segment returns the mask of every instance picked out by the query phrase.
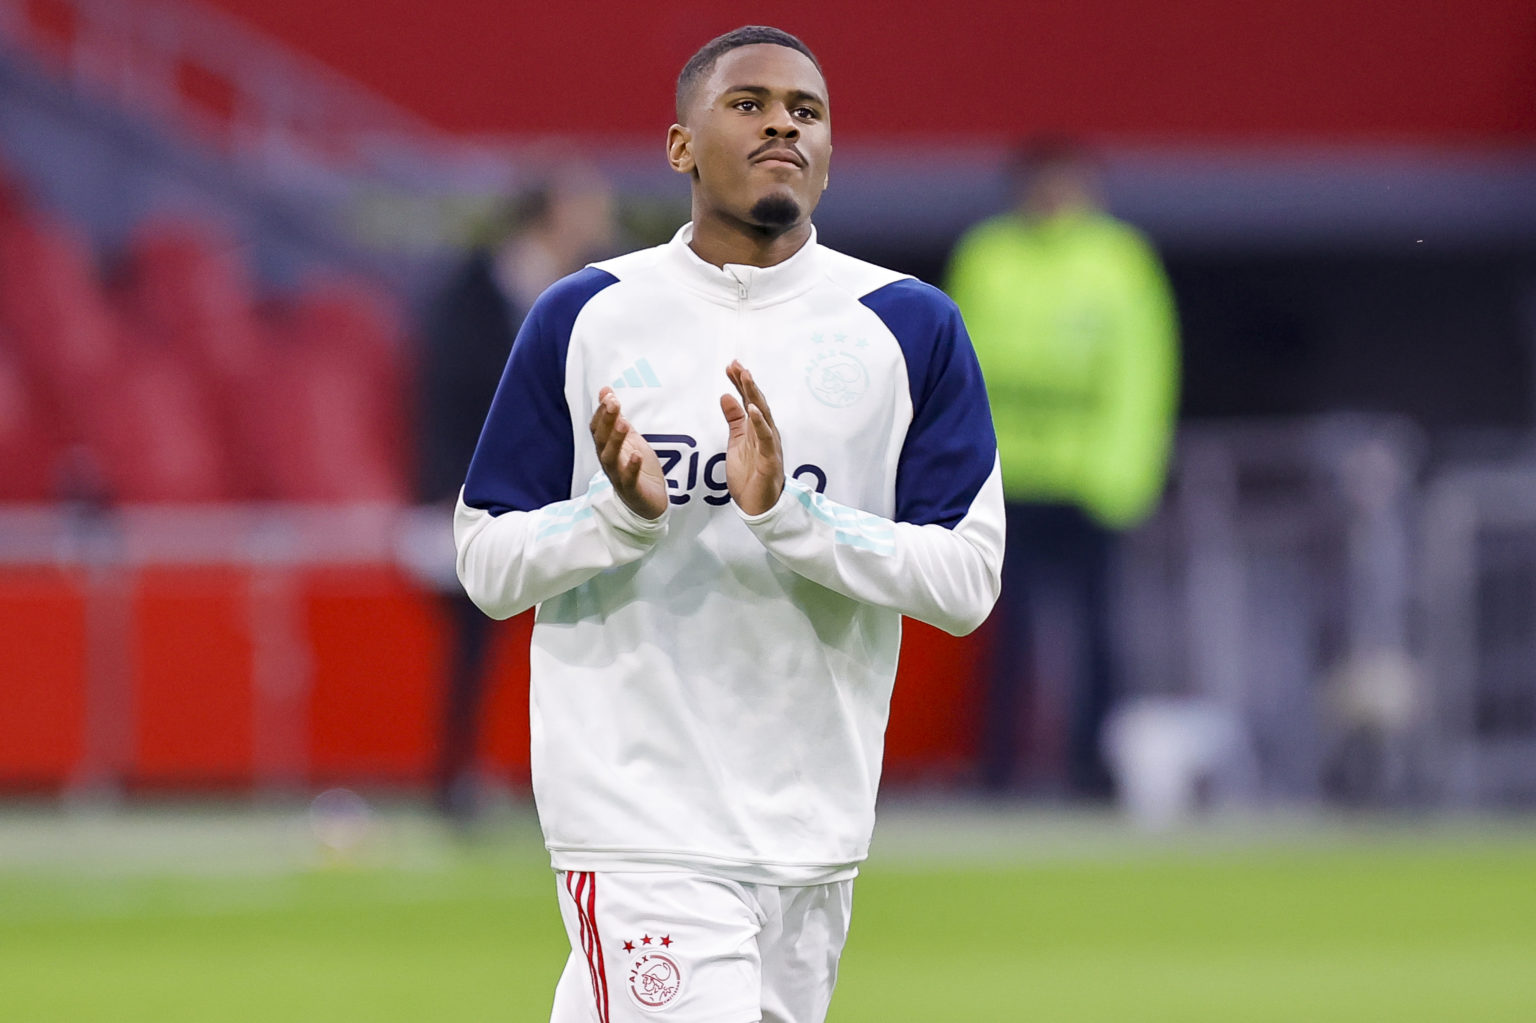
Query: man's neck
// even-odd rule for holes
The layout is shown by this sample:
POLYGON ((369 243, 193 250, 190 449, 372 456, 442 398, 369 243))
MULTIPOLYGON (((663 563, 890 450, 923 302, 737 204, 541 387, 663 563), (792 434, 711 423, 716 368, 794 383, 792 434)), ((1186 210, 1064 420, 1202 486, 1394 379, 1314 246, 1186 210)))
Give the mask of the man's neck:
POLYGON ((701 259, 718 267, 730 264, 766 267, 781 263, 799 251, 811 236, 811 224, 808 219, 779 233, 771 233, 752 224, 732 222, 710 217, 699 217, 696 210, 690 247, 701 259))

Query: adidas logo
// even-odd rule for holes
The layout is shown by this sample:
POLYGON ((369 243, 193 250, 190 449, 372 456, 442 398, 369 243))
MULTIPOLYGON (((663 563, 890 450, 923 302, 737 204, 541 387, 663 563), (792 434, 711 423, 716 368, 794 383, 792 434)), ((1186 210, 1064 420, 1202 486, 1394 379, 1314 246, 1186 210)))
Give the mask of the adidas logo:
POLYGON ((613 380, 611 386, 616 390, 624 388, 635 388, 658 387, 663 386, 654 371, 645 358, 641 358, 629 367, 625 369, 619 377, 613 380))

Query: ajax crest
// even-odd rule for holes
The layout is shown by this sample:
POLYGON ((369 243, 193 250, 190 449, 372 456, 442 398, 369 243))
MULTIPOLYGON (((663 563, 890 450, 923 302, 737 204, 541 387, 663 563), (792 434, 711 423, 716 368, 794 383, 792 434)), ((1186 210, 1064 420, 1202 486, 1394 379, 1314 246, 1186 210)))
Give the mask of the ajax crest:
MULTIPOLYGON (((834 336, 834 344, 828 344, 823 334, 816 334, 811 338, 818 347, 806 367, 806 382, 811 393, 822 403, 834 408, 844 408, 852 405, 864 395, 869 385, 868 371, 857 354, 843 345, 848 335, 840 334, 834 336)), ((852 347, 857 348, 868 347, 867 339, 860 338, 852 347)))
POLYGON ((672 1003, 680 993, 682 978, 677 962, 668 954, 657 951, 646 951, 634 960, 629 973, 629 989, 631 997, 641 1008, 649 1010, 661 1009, 672 1003))

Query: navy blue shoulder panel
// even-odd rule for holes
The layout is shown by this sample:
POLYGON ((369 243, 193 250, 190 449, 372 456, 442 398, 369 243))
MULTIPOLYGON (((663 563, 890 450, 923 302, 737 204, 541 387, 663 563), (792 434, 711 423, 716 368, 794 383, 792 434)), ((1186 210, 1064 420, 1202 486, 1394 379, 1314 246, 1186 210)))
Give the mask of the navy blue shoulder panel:
POLYGON ((920 281, 905 279, 877 289, 859 300, 876 314, 896 338, 906 361, 913 416, 898 463, 895 516, 898 521, 954 527, 965 516, 996 463, 996 440, 981 371, 957 306, 940 290, 920 281))
POLYGON ((566 362, 573 326, 581 310, 598 293, 619 281, 614 275, 590 266, 555 283, 540 296, 521 325, 470 464, 464 491, 465 504, 498 515, 511 510, 530 511, 571 497, 571 475, 574 457, 571 416, 564 394, 566 362))

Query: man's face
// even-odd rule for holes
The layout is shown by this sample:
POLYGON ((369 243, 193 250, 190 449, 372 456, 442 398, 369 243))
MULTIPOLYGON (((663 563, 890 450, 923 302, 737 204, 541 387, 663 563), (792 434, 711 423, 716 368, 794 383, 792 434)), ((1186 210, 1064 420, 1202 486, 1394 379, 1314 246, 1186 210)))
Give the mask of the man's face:
POLYGON ((733 49, 720 57, 708 79, 696 87, 688 108, 686 125, 675 126, 669 136, 669 156, 675 170, 696 174, 695 215, 718 215, 777 233, 808 220, 826 186, 831 147, 826 85, 813 63, 797 50, 773 44, 756 44, 733 49))

